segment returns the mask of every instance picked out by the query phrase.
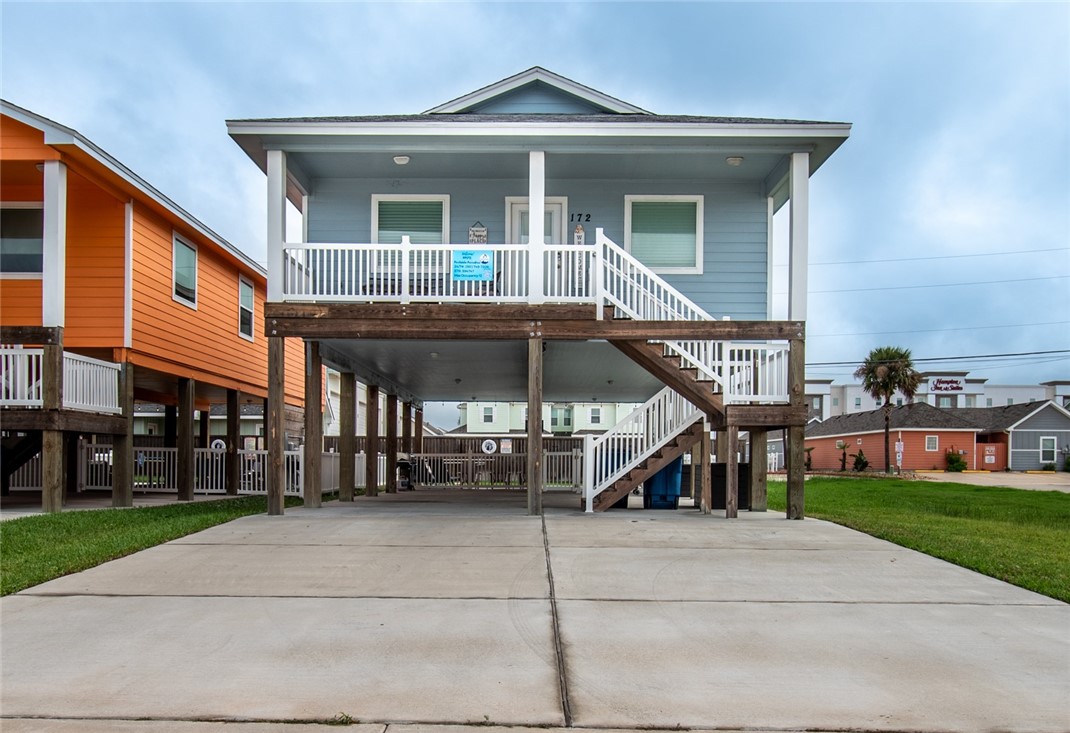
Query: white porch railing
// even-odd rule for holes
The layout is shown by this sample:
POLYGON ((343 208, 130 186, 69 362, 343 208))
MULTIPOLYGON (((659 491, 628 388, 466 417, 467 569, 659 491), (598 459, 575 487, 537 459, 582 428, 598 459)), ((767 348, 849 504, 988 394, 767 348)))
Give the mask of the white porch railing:
POLYGON ((586 475, 584 483, 585 510, 592 513, 594 498, 609 487, 636 464, 653 454, 685 429, 703 417, 703 413, 670 388, 666 387, 610 430, 599 436, 588 436, 585 449, 586 461, 586 475))
MULTIPOLYGON (((411 244, 406 236, 400 244, 285 244, 283 259, 283 299, 289 301, 355 302, 570 303, 595 305, 599 318, 603 304, 612 305, 621 315, 638 320, 667 321, 710 321, 714 318, 597 229, 595 245, 543 245, 541 292, 534 292, 529 275, 531 251, 527 245, 411 244)), ((738 344, 705 340, 663 341, 687 368, 692 366, 724 392, 726 402, 787 402, 786 344, 738 344)))
MULTIPOLYGON (((67 352, 63 354, 63 406, 68 409, 83 411, 114 414, 120 414, 118 382, 120 371, 120 365, 67 352)), ((0 406, 39 408, 43 407, 43 349, 17 346, 2 346, 0 350, 0 406)))

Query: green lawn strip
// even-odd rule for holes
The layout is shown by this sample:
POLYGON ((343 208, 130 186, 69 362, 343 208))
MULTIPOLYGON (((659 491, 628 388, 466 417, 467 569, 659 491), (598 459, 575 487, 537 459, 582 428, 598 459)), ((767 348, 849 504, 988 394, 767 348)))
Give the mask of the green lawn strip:
MULTIPOLYGON (((250 496, 230 499, 138 508, 73 511, 29 516, 0 522, 0 595, 7 595, 61 576, 87 569, 108 561, 244 516, 266 512, 266 497, 250 496)), ((300 498, 286 497, 286 506, 301 505, 300 498)))
MULTIPOLYGON (((1070 602, 1070 494, 892 479, 810 477, 806 482, 805 505, 807 515, 837 523, 1063 601, 1070 602)), ((769 508, 784 511, 786 504, 786 485, 780 482, 769 483, 769 508)))

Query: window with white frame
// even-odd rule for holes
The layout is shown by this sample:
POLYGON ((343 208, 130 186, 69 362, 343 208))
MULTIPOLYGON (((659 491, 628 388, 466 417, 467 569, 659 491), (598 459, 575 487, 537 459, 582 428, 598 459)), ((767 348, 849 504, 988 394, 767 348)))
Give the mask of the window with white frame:
POLYGON ((1042 436, 1040 439, 1040 462, 1043 464, 1054 463, 1056 459, 1056 447, 1057 441, 1055 436, 1042 436))
POLYGON ((173 299, 194 308, 197 304, 197 250, 195 246, 174 234, 173 243, 173 299))
POLYGON ((703 195, 648 196, 628 195, 625 199, 625 248, 634 256, 654 272, 670 274, 701 274, 703 270, 703 195))
POLYGON ((1010 406, 1014 404, 1014 399, 1012 398, 1007 398, 1006 403, 1009 407, 1010 406))
POLYGON ((482 409, 482 423, 494 423, 494 414, 495 410, 493 406, 484 406, 482 409))
POLYGON ((928 452, 934 452, 939 450, 939 435, 925 435, 925 450, 928 452))
POLYGON ((590 407, 590 424, 595 425, 601 424, 601 407, 590 407))
POLYGON ((253 340, 254 332, 254 288, 251 282, 240 276, 238 283, 239 295, 238 313, 239 319, 239 331, 240 335, 250 340, 253 340))
POLYGON ((0 273, 7 275, 41 275, 43 267, 43 206, 39 203, 9 203, 0 208, 0 273))
POLYGON ((854 400, 854 406, 857 410, 861 408, 861 397, 856 397, 854 400))
POLYGON ((986 398, 986 407, 992 407, 993 405, 993 398, 986 398))
POLYGON ((377 194, 372 196, 372 233, 373 243, 388 244, 399 244, 403 235, 408 235, 412 244, 447 244, 449 237, 449 195, 399 195, 377 194))
POLYGON ((948 408, 952 407, 952 398, 949 396, 939 396, 939 408, 948 408))

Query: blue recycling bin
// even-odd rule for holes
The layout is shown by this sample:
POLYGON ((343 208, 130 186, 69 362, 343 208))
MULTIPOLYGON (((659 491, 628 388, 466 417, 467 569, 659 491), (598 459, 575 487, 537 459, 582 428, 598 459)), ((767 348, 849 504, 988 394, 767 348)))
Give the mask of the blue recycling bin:
POLYGON ((680 456, 644 482, 644 508, 651 509, 678 509, 681 492, 683 461, 684 457, 680 456))

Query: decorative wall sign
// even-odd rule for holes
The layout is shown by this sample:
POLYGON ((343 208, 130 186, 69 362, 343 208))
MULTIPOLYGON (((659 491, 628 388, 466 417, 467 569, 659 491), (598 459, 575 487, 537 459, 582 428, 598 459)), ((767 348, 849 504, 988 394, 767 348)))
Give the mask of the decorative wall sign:
POLYGON ((468 233, 468 244, 486 244, 488 240, 488 229, 480 222, 478 221, 469 228, 468 233))
POLYGON ((490 282, 494 280, 493 251, 489 250, 455 250, 452 256, 452 280, 457 281, 479 281, 490 282))
POLYGON ((504 438, 500 440, 500 452, 503 454, 512 454, 513 450, 513 442, 511 438, 504 438))
POLYGON ((481 445, 481 448, 484 453, 489 455, 495 453, 497 449, 497 443, 492 439, 488 438, 483 441, 481 445))

